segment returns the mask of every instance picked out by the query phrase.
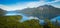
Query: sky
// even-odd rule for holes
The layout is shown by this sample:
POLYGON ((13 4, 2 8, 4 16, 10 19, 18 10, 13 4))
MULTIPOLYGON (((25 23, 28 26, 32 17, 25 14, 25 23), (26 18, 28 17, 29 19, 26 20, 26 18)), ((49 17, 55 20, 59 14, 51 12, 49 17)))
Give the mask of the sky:
POLYGON ((27 7, 31 8, 40 6, 45 5, 45 4, 54 6, 60 8, 60 0, 0 0, 0 8, 1 8, 8 11, 21 10, 25 8, 29 8, 27 7))

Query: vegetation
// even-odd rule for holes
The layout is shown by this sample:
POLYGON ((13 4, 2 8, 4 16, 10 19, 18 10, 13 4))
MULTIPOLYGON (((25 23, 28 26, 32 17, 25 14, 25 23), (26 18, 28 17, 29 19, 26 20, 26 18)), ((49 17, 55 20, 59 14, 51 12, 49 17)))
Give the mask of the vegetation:
POLYGON ((33 20, 29 20, 22 22, 20 22, 18 21, 22 19, 22 16, 16 15, 18 16, 0 16, 0 28, 60 28, 58 25, 58 21, 56 20, 55 26, 53 23, 50 23, 52 22, 47 19, 45 19, 45 25, 43 25, 39 24, 39 20, 31 19, 33 20))
POLYGON ((41 28, 41 27, 38 20, 37 20, 31 19, 33 20, 28 20, 23 22, 24 28, 41 28))
POLYGON ((57 19, 54 25, 49 19, 45 19, 45 21, 44 25, 42 25, 38 22, 40 21, 35 19, 24 21, 25 22, 20 22, 20 21, 22 18, 23 17, 19 15, 11 16, 4 16, 5 14, 5 10, 4 12, 1 8, 0 11, 0 28, 60 28, 59 24, 58 26, 58 22, 57 19))
POLYGON ((20 24, 18 21, 23 17, 19 16, 0 16, 0 28, 16 28, 18 24, 20 24))

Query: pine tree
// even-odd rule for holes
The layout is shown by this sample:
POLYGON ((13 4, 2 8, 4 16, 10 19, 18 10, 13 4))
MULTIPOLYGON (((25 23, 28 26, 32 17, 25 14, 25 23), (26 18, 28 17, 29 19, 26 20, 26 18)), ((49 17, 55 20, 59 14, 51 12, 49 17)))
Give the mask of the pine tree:
POLYGON ((57 18, 55 24, 56 28, 58 28, 58 21, 57 18))
POLYGON ((49 19, 46 19, 44 20, 45 22, 44 28, 50 28, 48 24, 49 24, 49 19))

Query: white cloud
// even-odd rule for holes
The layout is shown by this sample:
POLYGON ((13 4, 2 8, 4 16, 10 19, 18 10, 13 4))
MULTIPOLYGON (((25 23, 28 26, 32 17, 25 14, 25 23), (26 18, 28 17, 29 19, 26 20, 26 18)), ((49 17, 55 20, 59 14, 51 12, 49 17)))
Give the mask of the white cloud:
POLYGON ((14 6, 15 5, 8 6, 4 5, 0 5, 0 9, 1 8, 8 11, 20 10, 24 7, 21 6, 16 6, 18 5, 14 6))
POLYGON ((26 3, 28 4, 25 6, 30 7, 32 8, 33 7, 39 7, 37 6, 44 5, 46 3, 42 1, 39 2, 32 2, 26 3))
POLYGON ((12 5, 6 6, 8 5, 1 5, 0 3, 0 8, 4 9, 5 10, 11 11, 16 10, 20 10, 25 8, 30 7, 30 8, 40 6, 38 5, 43 5, 45 3, 43 2, 30 2, 26 3, 22 5, 19 4, 21 3, 14 4, 16 5, 12 5), (41 4, 41 3, 42 3, 43 4, 41 4))
POLYGON ((50 1, 52 2, 46 2, 43 0, 42 0, 38 2, 33 2, 27 3, 27 7, 32 7, 30 8, 35 7, 36 7, 46 4, 52 4, 56 2, 59 2, 60 0, 50 1))
POLYGON ((29 7, 31 8, 40 6, 46 4, 50 4, 60 1, 60 0, 56 0, 51 2, 45 2, 42 0, 43 1, 33 2, 28 2, 23 4, 23 5, 19 3, 15 3, 17 4, 6 6, 8 5, 1 5, 0 3, 0 8, 1 8, 5 10, 11 11, 15 10, 19 10, 29 7))
POLYGON ((54 0, 56 1, 48 2, 48 3, 52 4, 51 3, 59 2, 60 0, 54 0))

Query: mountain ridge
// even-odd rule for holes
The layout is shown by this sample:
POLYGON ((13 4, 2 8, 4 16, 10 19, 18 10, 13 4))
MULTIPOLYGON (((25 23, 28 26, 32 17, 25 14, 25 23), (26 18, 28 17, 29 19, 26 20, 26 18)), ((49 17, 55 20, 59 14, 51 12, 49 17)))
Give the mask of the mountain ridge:
POLYGON ((40 19, 48 18, 52 18, 56 16, 60 15, 59 11, 60 13, 60 8, 56 8, 50 5, 42 5, 44 6, 40 6, 36 8, 28 8, 27 10, 27 8, 23 10, 21 10, 21 12, 32 16, 38 17, 40 19))
POLYGON ((35 8, 26 8, 22 10, 17 10, 21 13, 23 13, 29 15, 27 16, 32 16, 36 17, 40 19, 46 19, 46 18, 50 19, 60 15, 60 8, 57 8, 51 5, 42 5, 44 6, 40 6, 35 8))

